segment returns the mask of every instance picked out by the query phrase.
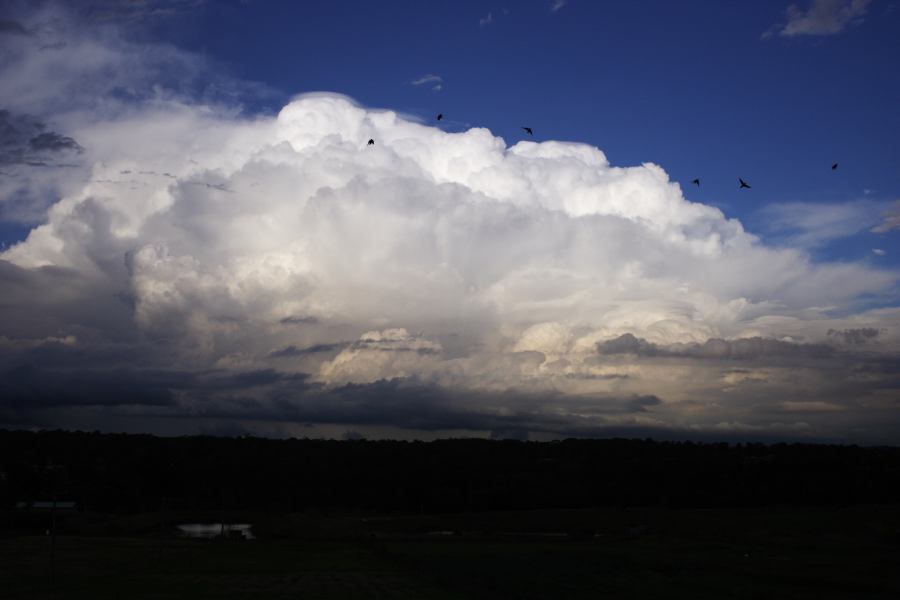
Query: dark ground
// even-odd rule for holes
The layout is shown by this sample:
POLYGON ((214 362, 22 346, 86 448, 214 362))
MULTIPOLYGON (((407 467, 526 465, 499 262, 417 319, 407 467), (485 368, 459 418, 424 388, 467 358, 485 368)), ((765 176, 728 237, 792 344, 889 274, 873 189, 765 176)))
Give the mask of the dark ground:
MULTIPOLYGON (((0 598, 302 598, 306 599, 403 598, 825 598, 900 598, 900 511, 897 506, 836 508, 674 510, 666 509, 607 509, 412 516, 380 516, 302 514, 277 516, 230 514, 226 517, 255 523, 257 541, 183 540, 156 514, 131 517, 93 517, 93 532, 119 530, 117 535, 57 535, 55 542, 55 575, 50 577, 50 537, 18 534, 0 539, 0 598)), ((202 519, 202 515, 168 514, 163 520, 202 519)))
POLYGON ((469 599, 723 598, 900 599, 900 448, 796 444, 702 444, 619 439, 548 442, 445 440, 434 442, 285 440, 199 437, 171 438, 93 433, 0 431, 0 599, 136 598, 469 599), (252 523, 256 540, 192 540, 178 537, 177 523, 252 523), (55 498, 75 505, 56 514, 55 536, 45 535, 52 521, 44 503, 55 498))

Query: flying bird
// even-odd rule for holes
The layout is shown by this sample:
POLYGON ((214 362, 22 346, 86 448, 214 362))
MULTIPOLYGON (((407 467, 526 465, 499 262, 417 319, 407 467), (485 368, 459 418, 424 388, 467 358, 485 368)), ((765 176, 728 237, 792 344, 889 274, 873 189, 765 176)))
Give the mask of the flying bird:
POLYGON ((740 186, 739 190, 740 189, 747 188, 747 189, 751 189, 751 186, 744 181, 743 179, 739 178, 740 186))
POLYGON ((695 179, 691 182, 694 184, 699 187, 700 185, 700 181, 699 179, 695 179))
POLYGON ((834 163, 831 168, 834 172, 835 169, 836 171, 838 167, 838 163, 834 163))
POLYGON ((523 130, 528 133, 528 134, 533 136, 533 132, 531 128, 529 127, 522 127, 523 130))
POLYGON ((374 139, 369 139, 367 143, 368 146, 371 146, 375 144, 374 139))
POLYGON ((443 114, 441 113, 437 115, 437 120, 440 121, 442 120, 443 116, 443 114))

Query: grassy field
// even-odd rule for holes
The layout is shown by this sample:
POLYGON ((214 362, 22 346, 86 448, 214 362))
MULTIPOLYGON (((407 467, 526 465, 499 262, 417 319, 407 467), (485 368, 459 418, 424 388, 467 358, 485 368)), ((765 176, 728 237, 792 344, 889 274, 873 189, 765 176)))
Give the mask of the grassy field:
MULTIPOLYGON (((439 516, 323 516, 257 517, 260 539, 248 542, 200 541, 147 533, 130 537, 62 534, 56 537, 54 577, 50 577, 50 539, 45 536, 12 535, 0 539, 0 598, 299 598, 310 599, 399 598, 855 598, 900 598, 900 511, 896 506, 846 509, 669 511, 665 510, 603 510, 488 513, 439 516)), ((128 533, 128 519, 117 525, 128 533)))

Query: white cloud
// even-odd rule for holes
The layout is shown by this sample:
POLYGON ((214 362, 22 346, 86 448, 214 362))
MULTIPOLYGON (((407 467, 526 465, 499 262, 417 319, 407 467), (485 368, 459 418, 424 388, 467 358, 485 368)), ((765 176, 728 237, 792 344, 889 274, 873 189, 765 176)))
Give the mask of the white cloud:
POLYGON ((478 23, 481 28, 485 27, 491 24, 493 21, 492 11, 487 14, 487 15, 479 19, 478 23))
MULTIPOLYGON (((144 111, 153 106, 160 110, 181 106, 188 97, 199 105, 228 106, 227 112, 239 112, 239 100, 250 92, 256 97, 273 96, 264 86, 234 80, 219 74, 204 58, 165 44, 136 43, 122 30, 107 24, 102 27, 93 26, 92 19, 107 21, 140 21, 196 7, 194 0, 139 3, 127 6, 112 2, 95 2, 78 6, 79 16, 73 15, 69 6, 49 3, 37 4, 35 10, 10 14, 30 35, 0 36, 0 71, 3 81, 0 91, 1 119, 23 131, 23 122, 71 140, 80 147, 84 146, 74 132, 112 121, 131 112, 138 104, 144 111)), ((75 193, 93 175, 85 154, 55 151, 10 162, 0 156, 4 176, 0 178, 0 218, 30 222, 41 220, 47 207, 58 197, 75 193)), ((9 147, 9 128, 4 123, 2 145, 9 147)))
POLYGON ((884 256, 887 254, 885 250, 876 248, 873 248, 872 251, 875 255, 880 256, 884 256))
POLYGON ((394 328, 381 331, 371 331, 362 334, 357 342, 342 350, 333 360, 321 363, 320 374, 323 381, 334 383, 371 383, 385 378, 417 376, 434 369, 438 360, 437 355, 442 352, 441 344, 410 334, 405 328, 394 328))
POLYGON ((556 12, 563 8, 567 4, 567 0, 553 0, 550 5, 550 12, 556 12))
POLYGON ((767 34, 771 35, 771 32, 777 32, 780 36, 815 35, 831 35, 841 32, 849 26, 860 23, 867 11, 870 0, 811 0, 808 10, 804 10, 795 4, 790 4, 786 10, 787 23, 774 26, 767 34))
MULTIPOLYGON (((185 104, 155 107, 73 131, 88 150, 93 179, 51 208, 48 222, 2 256, 23 267, 54 265, 118 276, 135 297, 135 314, 140 327, 220 358, 236 349, 224 332, 247 320, 273 323, 299 313, 352 328, 405 327, 429 333, 478 330, 513 347, 529 326, 553 322, 595 337, 628 331, 651 339, 674 342, 737 334, 747 319, 767 314, 797 315, 812 306, 851 304, 861 294, 888 289, 897 275, 861 265, 813 265, 797 251, 768 249, 715 208, 686 201, 661 168, 651 164, 626 168, 610 166, 602 152, 585 144, 521 142, 511 147, 482 128, 454 134, 404 120, 394 112, 367 110, 338 95, 315 94, 298 98, 273 118, 246 119, 185 104), (129 271, 119 272, 125 252, 129 271)), ((268 340, 266 352, 279 345, 268 340)))

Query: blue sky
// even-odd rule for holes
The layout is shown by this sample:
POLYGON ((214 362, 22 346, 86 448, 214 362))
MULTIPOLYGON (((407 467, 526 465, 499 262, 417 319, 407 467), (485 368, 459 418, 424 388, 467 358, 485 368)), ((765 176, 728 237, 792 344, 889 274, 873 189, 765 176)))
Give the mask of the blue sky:
POLYGON ((226 432, 339 437, 348 429, 376 437, 653 435, 897 443, 900 382, 900 9, 890 0, 817 0, 749 2, 531 0, 519 2, 307 2, 179 0, 44 2, 0 1, 0 334, 0 426, 93 428, 164 433, 226 432))

